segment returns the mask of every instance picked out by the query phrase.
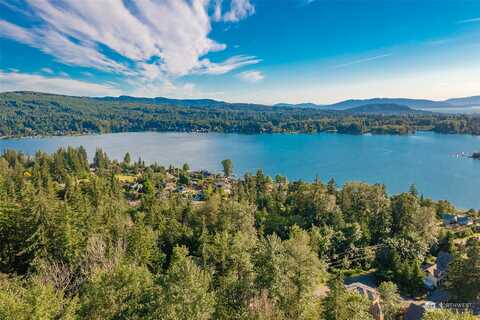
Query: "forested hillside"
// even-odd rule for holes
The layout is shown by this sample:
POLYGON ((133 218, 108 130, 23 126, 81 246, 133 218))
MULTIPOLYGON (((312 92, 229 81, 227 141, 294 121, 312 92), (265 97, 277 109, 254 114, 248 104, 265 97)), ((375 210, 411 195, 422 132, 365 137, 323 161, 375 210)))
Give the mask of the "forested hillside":
POLYGON ((328 131, 353 134, 371 133, 378 134, 405 134, 420 130, 432 130, 436 132, 451 133, 480 134, 480 118, 475 116, 459 115, 455 116, 429 113, 407 112, 403 109, 398 114, 387 109, 383 114, 377 105, 373 114, 367 113, 368 106, 362 107, 362 113, 346 111, 333 111, 241 104, 226 104, 203 106, 196 105, 190 106, 157 104, 153 101, 144 102, 140 99, 123 99, 74 97, 28 92, 0 93, 0 137, 11 137, 115 132, 138 131, 224 132, 247 133, 298 132, 311 133, 328 131))
POLYGON ((480 297, 480 245, 470 241, 464 249, 454 247, 454 235, 439 228, 439 213, 457 211, 447 201, 435 202, 425 198, 413 187, 406 193, 388 196, 384 186, 351 182, 339 188, 334 181, 307 183, 300 181, 289 182, 283 177, 270 178, 260 171, 235 180, 231 175, 233 163, 229 160, 223 161, 224 175, 203 171, 193 172, 186 163, 182 168, 147 166, 141 161, 133 162, 128 153, 122 162, 109 160, 103 151, 97 150, 93 163, 89 163, 84 149, 67 148, 50 155, 39 152, 32 158, 10 150, 0 156, 0 319, 337 319, 372 319, 371 302, 365 297, 344 288, 341 276, 373 268, 382 284, 380 290, 385 319, 393 319, 402 312, 396 286, 405 294, 416 296, 424 293, 421 263, 433 258, 440 251, 449 251, 456 256, 447 287, 454 299, 473 301, 480 297), (320 293, 328 285, 327 294, 320 293))

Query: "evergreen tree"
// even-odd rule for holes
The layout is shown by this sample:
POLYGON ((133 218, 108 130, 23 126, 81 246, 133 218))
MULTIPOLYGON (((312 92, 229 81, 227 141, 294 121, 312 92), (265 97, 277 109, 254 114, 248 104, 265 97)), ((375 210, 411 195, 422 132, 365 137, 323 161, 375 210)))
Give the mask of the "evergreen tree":
POLYGON ((229 177, 232 175, 233 171, 233 164, 232 160, 228 159, 226 159, 221 162, 221 163, 223 167, 223 170, 225 177, 229 177))
POLYGON ((446 283, 445 285, 450 294, 452 300, 459 302, 480 302, 480 241, 474 241, 469 243, 467 248, 456 255, 454 260, 450 265, 446 283))
POLYGON ((209 273, 200 269, 188 255, 188 250, 184 247, 176 247, 173 251, 172 259, 169 267, 165 275, 160 280, 161 287, 157 297, 158 303, 154 318, 169 320, 186 320, 195 319, 204 320, 211 319, 215 304, 214 294, 210 291, 211 287, 211 278, 209 273))
POLYGON ((382 282, 378 289, 380 296, 380 301, 381 307, 385 320, 394 320, 398 319, 399 315, 401 314, 401 310, 402 306, 401 307, 402 300, 398 292, 396 284, 392 282, 382 282))

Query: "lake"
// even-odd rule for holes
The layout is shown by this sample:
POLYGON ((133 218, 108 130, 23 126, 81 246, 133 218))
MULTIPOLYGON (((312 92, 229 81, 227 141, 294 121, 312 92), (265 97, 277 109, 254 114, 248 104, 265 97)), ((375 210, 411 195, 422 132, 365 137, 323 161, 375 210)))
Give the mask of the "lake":
POLYGON ((315 134, 264 134, 252 135, 209 133, 201 134, 140 132, 64 137, 55 137, 0 140, 0 149, 16 149, 32 155, 38 150, 52 152, 61 147, 83 145, 91 157, 97 147, 104 149, 111 158, 122 159, 126 152, 130 152, 133 160, 140 158, 148 163, 156 162, 163 165, 173 164, 179 166, 186 162, 194 169, 206 169, 218 172, 221 168, 220 161, 229 158, 233 160, 234 170, 237 175, 262 169, 271 176, 278 174, 285 175, 291 180, 297 179, 312 180, 317 176, 326 181, 333 177, 340 185, 347 181, 362 181, 372 183, 384 183, 391 194, 409 190, 410 184, 415 184, 420 192, 434 199, 447 199, 459 207, 480 209, 480 161, 455 155, 460 152, 470 153, 480 149, 480 137, 464 135, 446 135, 424 132, 406 136, 382 135, 366 135, 358 136, 329 133, 315 134))

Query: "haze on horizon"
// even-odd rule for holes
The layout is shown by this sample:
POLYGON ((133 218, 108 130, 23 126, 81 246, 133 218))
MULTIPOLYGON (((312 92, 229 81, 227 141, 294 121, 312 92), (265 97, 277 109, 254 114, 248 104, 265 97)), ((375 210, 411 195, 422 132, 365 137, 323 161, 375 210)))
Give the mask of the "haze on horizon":
POLYGON ((437 100, 478 94, 480 86, 480 0, 283 0, 84 0, 0 0, 0 91, 30 90, 73 95, 102 96, 108 95, 163 96, 175 98, 210 98, 228 101, 272 104, 280 102, 297 103, 304 102, 329 103, 351 98, 392 97, 423 98, 437 100))

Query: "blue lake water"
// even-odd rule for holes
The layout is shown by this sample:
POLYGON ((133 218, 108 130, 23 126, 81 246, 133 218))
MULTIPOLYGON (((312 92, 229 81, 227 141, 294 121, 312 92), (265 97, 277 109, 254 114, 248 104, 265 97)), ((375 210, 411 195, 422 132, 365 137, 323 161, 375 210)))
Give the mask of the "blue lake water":
POLYGON ((11 148, 33 155, 37 150, 52 152, 60 147, 83 145, 92 157, 97 147, 104 149, 111 158, 122 159, 125 152, 130 152, 133 159, 141 158, 148 163, 156 162, 163 165, 173 164, 179 166, 186 162, 194 169, 205 169, 216 171, 221 169, 220 161, 226 158, 233 159, 235 173, 239 175, 248 171, 253 173, 258 169, 262 169, 268 174, 273 176, 277 174, 285 175, 291 180, 297 179, 312 180, 317 176, 326 181, 333 177, 340 185, 347 181, 363 181, 371 183, 384 183, 390 193, 406 192, 411 184, 415 184, 424 195, 436 199, 447 199, 461 208, 480 208, 480 161, 462 157, 456 157, 455 153, 464 152, 470 153, 480 149, 480 137, 464 135, 444 135, 424 132, 406 136, 380 135, 365 135, 361 136, 334 134, 276 134, 250 135, 209 133, 205 134, 141 132, 65 137, 0 140, 0 150, 11 148))

